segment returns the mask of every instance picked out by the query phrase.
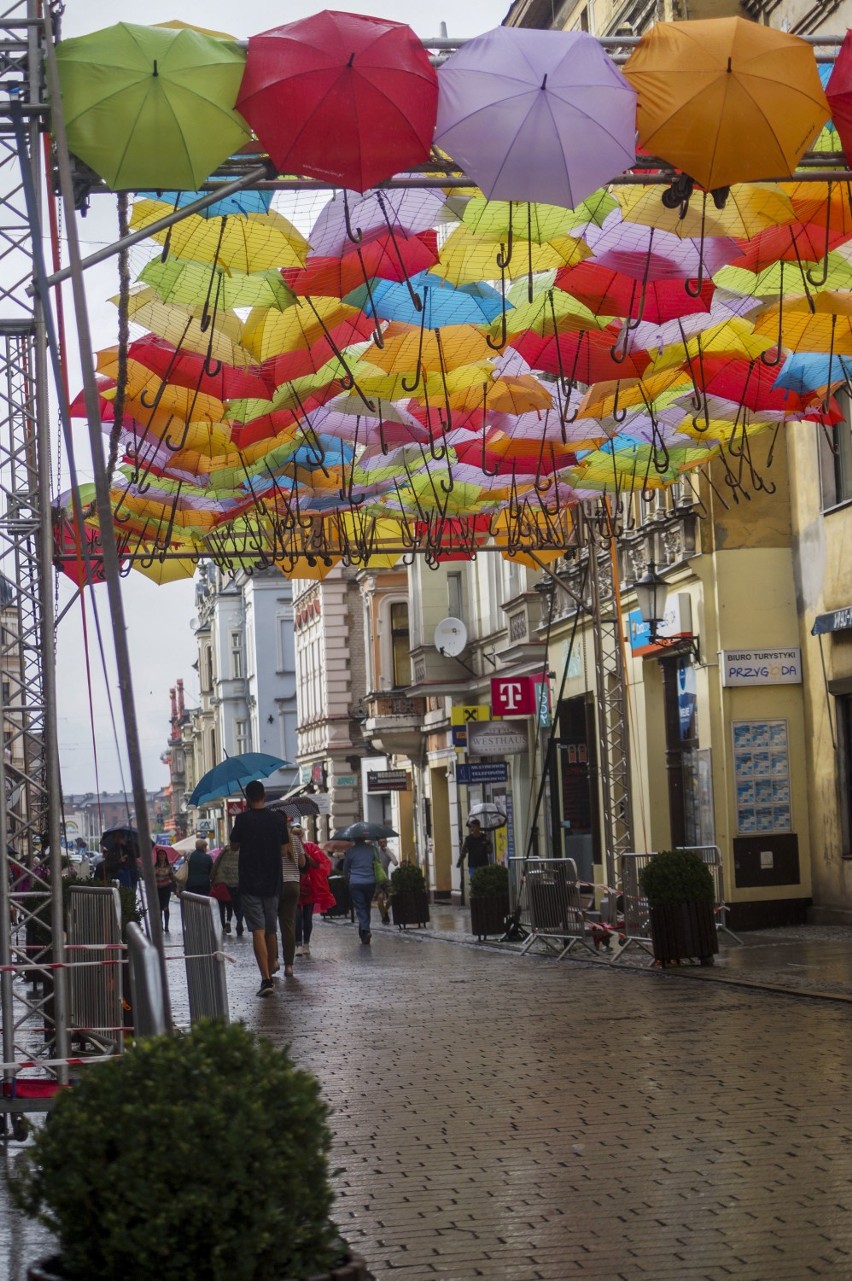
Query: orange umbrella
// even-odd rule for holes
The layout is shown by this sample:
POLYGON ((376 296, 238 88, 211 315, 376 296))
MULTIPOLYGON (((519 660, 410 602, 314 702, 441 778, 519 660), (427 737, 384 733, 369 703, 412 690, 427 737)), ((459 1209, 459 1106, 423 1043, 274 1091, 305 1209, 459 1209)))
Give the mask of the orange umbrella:
POLYGON ((736 183, 790 175, 830 115, 811 46, 796 37, 736 16, 705 20, 657 23, 642 39, 624 67, 624 74, 638 92, 637 124, 640 147, 678 167, 710 191, 736 183))

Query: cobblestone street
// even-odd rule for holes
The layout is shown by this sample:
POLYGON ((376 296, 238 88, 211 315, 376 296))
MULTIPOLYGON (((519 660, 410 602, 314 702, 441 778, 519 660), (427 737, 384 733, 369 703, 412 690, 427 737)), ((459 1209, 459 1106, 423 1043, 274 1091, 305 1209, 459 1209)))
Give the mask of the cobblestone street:
MULTIPOLYGON (((676 976, 506 954, 494 948, 377 928, 372 949, 361 947, 349 924, 318 922, 309 959, 297 960, 297 978, 278 984, 274 1001, 256 1000, 256 973, 246 939, 228 942, 238 962, 227 969, 233 1016, 292 1049, 296 1060, 318 1073, 332 1108, 339 1195, 335 1211, 343 1234, 365 1255, 378 1281, 491 1278, 507 1281, 552 1279, 754 1281, 852 1276, 852 1147, 847 1117, 850 1080, 848 1005, 710 982, 683 982, 676 976)), ((4 1204, 1 1249, 11 1259, 9 1281, 23 1281, 25 1263, 43 1250, 46 1238, 4 1204)), ((18 1146, 9 1143, 6 1161, 13 1163, 18 1146)))

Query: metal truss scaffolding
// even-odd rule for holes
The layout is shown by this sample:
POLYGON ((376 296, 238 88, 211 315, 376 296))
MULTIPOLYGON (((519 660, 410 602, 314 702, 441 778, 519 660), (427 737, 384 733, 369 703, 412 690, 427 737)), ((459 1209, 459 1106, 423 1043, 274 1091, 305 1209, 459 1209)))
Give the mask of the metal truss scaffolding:
POLYGON ((25 1077, 64 1081, 68 1056, 63 961, 60 861, 60 798, 55 706, 55 667, 51 548, 50 461, 45 333, 39 306, 28 292, 34 273, 33 256, 38 228, 33 227, 24 192, 24 166, 40 192, 41 127, 46 109, 40 75, 44 29, 34 0, 8 6, 0 19, 0 330, 0 716, 4 738, 0 758, 0 916, 0 986, 3 1046, 3 1090, 0 1113, 3 1128, 25 1077), (49 843, 50 863, 45 865, 41 854, 49 843), (27 155, 21 155, 22 126, 27 155))

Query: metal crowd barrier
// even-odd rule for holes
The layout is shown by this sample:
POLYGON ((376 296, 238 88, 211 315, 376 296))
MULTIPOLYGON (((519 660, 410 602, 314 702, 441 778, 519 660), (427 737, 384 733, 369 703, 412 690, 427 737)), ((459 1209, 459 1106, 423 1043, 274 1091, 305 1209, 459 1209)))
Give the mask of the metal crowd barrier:
POLYGON ((115 887, 71 886, 69 894, 67 957, 70 964, 69 1005, 71 1036, 93 1041, 102 1048, 120 1053, 123 1047, 123 989, 124 951, 122 941, 120 895, 115 887))
POLYGON ((726 902, 721 851, 717 845, 707 845, 705 846, 696 846, 676 847, 697 852, 710 869, 714 884, 714 912, 717 924, 717 932, 724 932, 737 943, 742 945, 742 940, 727 926, 728 907, 726 902))
POLYGON ((137 1038, 158 1035, 166 1032, 165 1006, 160 965, 157 950, 136 923, 132 922, 127 926, 127 943, 135 1034, 137 1038))
POLYGON ((528 859, 524 875, 526 900, 529 916, 529 935, 521 950, 522 955, 540 941, 561 960, 576 948, 582 948, 595 955, 594 939, 581 894, 576 865, 572 858, 557 859, 528 859))
POLYGON ((191 1023, 195 1024, 200 1018, 216 1018, 229 1021, 229 1013, 224 954, 222 952, 217 902, 210 897, 184 892, 180 899, 182 918, 185 959, 191 1023))
POLYGON ((624 928, 624 943, 612 958, 612 963, 617 963, 624 954, 634 947, 647 952, 652 957, 650 921, 650 909, 639 882, 639 873, 650 861, 652 854, 631 852, 622 855, 620 861, 619 891, 623 906, 624 928))
POLYGON ((508 861, 509 879, 510 914, 517 914, 518 924, 523 928, 525 938, 530 929, 529 906, 525 871, 528 860, 521 857, 510 857, 508 861))

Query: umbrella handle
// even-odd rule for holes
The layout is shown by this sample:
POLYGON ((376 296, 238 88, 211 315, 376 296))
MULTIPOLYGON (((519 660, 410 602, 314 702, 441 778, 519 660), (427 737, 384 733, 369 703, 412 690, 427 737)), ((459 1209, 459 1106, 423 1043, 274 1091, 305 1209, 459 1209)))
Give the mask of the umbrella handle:
MULTIPOLYGON (((401 381, 402 388, 408 392, 413 392, 417 387, 423 377, 423 372, 422 361, 426 312, 423 308, 421 311, 421 320, 419 332, 418 349, 416 363, 416 370, 413 383, 409 383, 404 376, 401 381)), ((428 287, 424 291, 428 299, 428 287)))
MULTIPOLYGON (((812 271, 807 271, 807 278, 811 285, 819 289, 826 283, 828 274, 828 262, 830 238, 830 206, 832 183, 829 181, 826 200, 825 238, 822 267, 819 275, 815 277, 812 271)), ((852 205, 852 198, 849 203, 852 205)))
POLYGON ((508 237, 505 245, 501 244, 500 250, 497 255, 496 262, 502 273, 508 268, 512 260, 514 247, 513 218, 513 202, 509 200, 509 220, 508 237))
POLYGON ((490 334, 486 334, 486 343, 493 350, 497 352, 501 352, 505 346, 507 341, 507 319, 505 285, 505 278, 506 263, 502 261, 502 254, 498 254, 497 262, 500 267, 501 275, 501 298, 502 302, 501 313, 501 336, 498 343, 493 342, 490 334))
POLYGON ((359 227, 353 231, 350 215, 347 190, 344 187, 343 194, 344 219, 346 235, 353 244, 359 244, 363 239, 363 232, 359 227))

